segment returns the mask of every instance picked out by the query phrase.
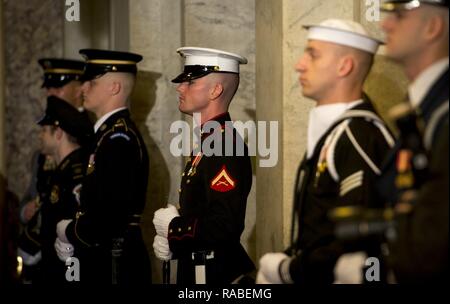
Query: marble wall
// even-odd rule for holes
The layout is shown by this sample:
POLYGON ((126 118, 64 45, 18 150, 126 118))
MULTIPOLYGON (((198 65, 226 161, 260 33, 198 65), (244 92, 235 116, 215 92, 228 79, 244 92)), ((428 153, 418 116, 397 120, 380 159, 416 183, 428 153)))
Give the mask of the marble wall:
POLYGON ((5 121, 6 145, 8 184, 11 191, 20 197, 24 194, 30 178, 31 164, 31 158, 38 146, 38 128, 35 123, 42 114, 45 106, 45 95, 41 87, 41 79, 42 71, 36 60, 42 57, 51 56, 61 57, 63 53, 63 36, 64 2, 56 0, 30 1, 24 0, 3 0, 5 47, 5 78, 6 94, 5 105, 6 117, 5 121))

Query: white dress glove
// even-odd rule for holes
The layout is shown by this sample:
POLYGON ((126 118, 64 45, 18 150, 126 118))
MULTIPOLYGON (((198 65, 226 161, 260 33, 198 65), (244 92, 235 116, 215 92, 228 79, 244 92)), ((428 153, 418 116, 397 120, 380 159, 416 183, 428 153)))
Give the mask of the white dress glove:
POLYGON ((158 210, 154 213, 153 223, 155 227, 157 234, 162 237, 167 238, 168 234, 168 227, 170 223, 175 217, 179 216, 179 215, 178 211, 174 205, 170 204, 169 204, 167 208, 162 208, 158 210))
POLYGON ((62 242, 69 243, 65 232, 67 227, 72 221, 72 219, 65 219, 63 220, 62 220, 57 223, 56 230, 57 236, 62 242))
POLYGON ((264 275, 262 271, 258 271, 256 278, 256 284, 271 284, 271 282, 269 282, 269 281, 264 275))
POLYGON ((279 284, 284 283, 281 277, 279 268, 282 261, 290 258, 285 254, 280 252, 278 253, 268 253, 263 256, 259 261, 259 270, 257 275, 256 284, 279 284))
POLYGON ((17 255, 21 257, 24 265, 28 266, 32 266, 37 264, 42 258, 42 256, 41 251, 39 251, 34 255, 32 255, 28 253, 20 248, 18 248, 17 251, 17 255))
POLYGON ((342 255, 338 260, 334 268, 335 280, 334 284, 363 284, 363 267, 365 266, 365 262, 367 258, 367 254, 364 252, 356 252, 342 255))
POLYGON ((157 258, 163 261, 168 261, 170 260, 172 256, 172 252, 170 251, 169 244, 167 238, 156 235, 154 239, 153 246, 155 254, 157 258))
POLYGON ((74 248, 72 244, 61 241, 59 238, 56 238, 56 240, 54 245, 58 258, 65 263, 68 258, 73 256, 74 252, 74 248))

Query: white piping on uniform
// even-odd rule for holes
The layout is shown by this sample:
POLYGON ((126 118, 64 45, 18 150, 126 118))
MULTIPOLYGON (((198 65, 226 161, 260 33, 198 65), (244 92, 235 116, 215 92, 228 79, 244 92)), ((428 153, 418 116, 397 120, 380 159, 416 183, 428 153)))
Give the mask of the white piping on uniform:
POLYGON ((358 142, 356 140, 353 134, 348 126, 346 126, 345 130, 347 135, 355 148, 360 155, 365 161, 375 174, 379 175, 381 174, 381 170, 377 167, 363 150, 360 146, 358 142))
POLYGON ((449 110, 449 100, 445 102, 434 111, 425 130, 424 137, 424 145, 427 150, 430 150, 431 148, 433 137, 436 127, 440 120, 449 110))

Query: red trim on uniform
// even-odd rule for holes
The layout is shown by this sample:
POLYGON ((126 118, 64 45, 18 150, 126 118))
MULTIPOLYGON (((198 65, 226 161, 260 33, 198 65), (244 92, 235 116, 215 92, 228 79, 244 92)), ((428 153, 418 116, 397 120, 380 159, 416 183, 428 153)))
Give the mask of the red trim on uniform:
POLYGON ((168 240, 173 240, 173 239, 177 240, 181 240, 186 237, 190 237, 194 238, 195 236, 196 228, 198 219, 195 219, 194 222, 192 232, 190 233, 185 234, 181 236, 168 236, 168 240))

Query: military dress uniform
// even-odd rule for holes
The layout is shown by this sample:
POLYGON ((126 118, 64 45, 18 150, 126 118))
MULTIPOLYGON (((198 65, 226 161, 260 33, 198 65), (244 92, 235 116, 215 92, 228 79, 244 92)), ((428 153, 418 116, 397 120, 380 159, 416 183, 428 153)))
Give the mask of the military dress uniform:
POLYGON ((434 283, 448 281, 449 271, 448 255, 449 251, 449 165, 448 161, 449 155, 448 143, 449 135, 448 115, 449 101, 449 82, 448 56, 446 66, 427 91, 417 108, 397 118, 398 123, 403 123, 399 138, 384 167, 382 177, 379 182, 379 189, 385 201, 391 206, 395 207, 398 202, 411 204, 411 211, 398 213, 395 218, 395 234, 390 239, 390 265, 394 272, 395 278, 398 283, 434 283), (416 131, 411 134, 404 132, 412 129, 416 131))
POLYGON ((377 200, 374 184, 376 177, 380 172, 380 165, 390 147, 393 143, 393 139, 381 120, 376 114, 370 101, 366 99, 341 115, 325 133, 318 142, 311 157, 303 159, 297 173, 296 185, 294 199, 293 227, 291 240, 292 246, 285 252, 292 257, 287 269, 280 268, 281 278, 289 278, 295 283, 331 284, 334 280, 334 267, 337 260, 343 253, 363 250, 372 255, 379 255, 379 247, 372 242, 352 243, 345 243, 335 237, 335 225, 329 217, 330 211, 339 206, 357 206, 382 209, 383 205, 377 200))
MULTIPOLYGON (((60 283, 65 282, 65 265, 57 257, 54 246, 54 241, 56 237, 56 225, 60 220, 73 217, 78 209, 78 191, 84 176, 84 169, 87 164, 88 158, 87 151, 80 146, 65 157, 53 171, 47 183, 46 191, 40 195, 40 209, 28 224, 23 235, 28 241, 19 244, 20 248, 32 254, 42 250, 41 273, 37 282, 46 283, 60 283)), ((45 114, 38 124, 42 126, 46 125, 57 126, 76 139, 79 144, 88 142, 92 132, 92 127, 88 117, 66 102, 51 95, 47 100, 47 106, 45 114)))
MULTIPOLYGON (((81 275, 80 281, 92 283, 111 283, 142 284, 151 282, 151 276, 149 259, 143 240, 140 225, 141 216, 144 210, 149 170, 148 152, 139 130, 131 119, 129 110, 125 108, 115 109, 96 131, 93 149, 90 155, 85 179, 82 185, 80 200, 80 208, 75 218, 67 227, 65 231, 68 240, 75 248, 75 256, 80 259, 81 275)), ((79 51, 86 59, 85 81, 106 73, 114 72, 137 73, 136 63, 143 58, 136 54, 112 51, 87 49, 79 51)))
POLYGON ((82 269, 81 282, 91 281, 96 282, 111 283, 112 273, 112 250, 115 244, 122 253, 117 261, 119 275, 117 283, 126 282, 130 283, 136 281, 142 283, 148 280, 149 263, 139 224, 141 215, 144 209, 149 163, 147 151, 141 135, 131 120, 129 111, 125 109, 114 114, 103 123, 96 135, 96 147, 90 156, 85 179, 82 186, 81 197, 81 205, 75 219, 66 229, 67 238, 75 247, 75 256, 79 258, 82 269))
MULTIPOLYGON (((225 126, 226 121, 231 121, 230 114, 226 113, 212 119, 222 125, 221 130, 216 130, 212 133, 203 133, 201 137, 202 144, 207 138, 219 135, 222 143, 222 155, 225 155, 225 134, 230 131, 234 145, 239 140, 245 147, 243 156, 206 156, 201 153, 191 155, 182 174, 179 202, 180 207, 179 212, 180 216, 173 219, 169 224, 168 238, 170 249, 173 253, 174 259, 178 259, 177 283, 185 285, 195 284, 196 280, 195 271, 197 267, 205 267, 207 284, 228 284, 242 275, 253 270, 254 265, 240 242, 240 237, 244 229, 247 198, 252 185, 252 169, 246 146, 235 130, 225 126)), ((237 147, 233 147, 235 153, 237 147)))
POLYGON ((56 237, 56 225, 60 220, 65 219, 72 218, 78 210, 79 204, 79 191, 84 177, 85 171, 88 161, 88 155, 84 149, 80 148, 70 154, 59 164, 51 178, 50 185, 51 190, 48 196, 47 200, 43 201, 41 209, 42 219, 40 234, 42 241, 42 262, 43 280, 45 283, 54 282, 65 282, 65 272, 66 270, 65 263, 59 260, 54 249, 54 241, 56 237))

